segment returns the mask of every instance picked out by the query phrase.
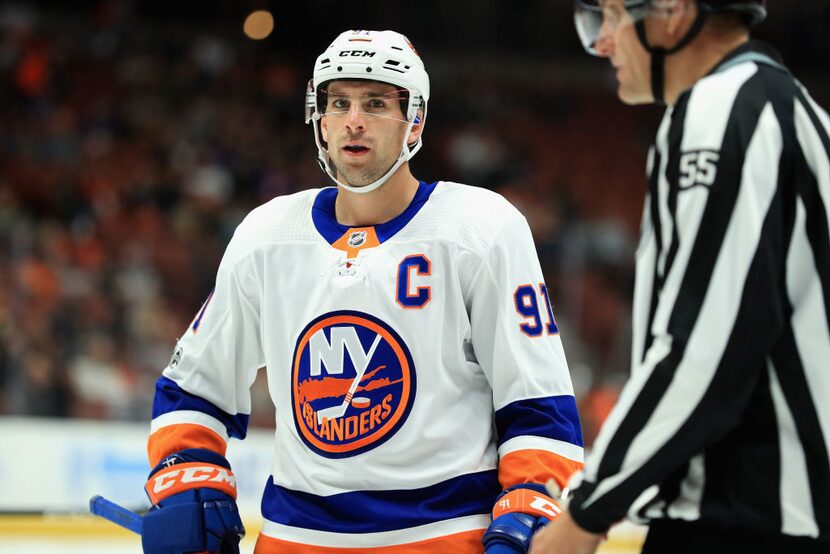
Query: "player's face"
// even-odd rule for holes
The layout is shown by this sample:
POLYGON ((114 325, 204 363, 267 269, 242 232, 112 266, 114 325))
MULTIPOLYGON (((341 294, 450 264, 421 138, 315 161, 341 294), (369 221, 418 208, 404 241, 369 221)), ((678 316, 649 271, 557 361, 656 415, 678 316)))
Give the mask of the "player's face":
POLYGON ((393 86, 381 83, 356 81, 337 81, 329 84, 327 105, 321 123, 323 139, 328 143, 328 153, 340 180, 351 186, 365 186, 382 177, 396 161, 401 151, 404 135, 408 124, 401 109, 401 90, 393 86))
POLYGON ((651 88, 651 79, 650 56, 638 38, 632 16, 625 8, 622 0, 606 0, 602 2, 603 22, 601 31, 596 43, 597 54, 608 59, 615 69, 619 86, 618 95, 622 101, 628 104, 640 104, 653 102, 653 94, 651 88))

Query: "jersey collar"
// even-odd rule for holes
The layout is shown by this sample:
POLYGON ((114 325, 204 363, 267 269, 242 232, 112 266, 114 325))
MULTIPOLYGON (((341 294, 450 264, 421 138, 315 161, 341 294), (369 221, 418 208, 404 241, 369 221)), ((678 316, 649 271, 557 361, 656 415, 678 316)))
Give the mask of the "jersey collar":
POLYGON ((317 194, 312 209, 312 221, 319 234, 330 244, 337 248, 349 251, 359 250, 363 247, 376 246, 392 237, 409 223, 425 204, 436 187, 437 182, 429 184, 419 180, 418 190, 407 208, 400 214, 389 221, 378 225, 367 227, 350 227, 337 222, 335 214, 335 203, 338 192, 337 187, 328 187, 323 189, 317 194))

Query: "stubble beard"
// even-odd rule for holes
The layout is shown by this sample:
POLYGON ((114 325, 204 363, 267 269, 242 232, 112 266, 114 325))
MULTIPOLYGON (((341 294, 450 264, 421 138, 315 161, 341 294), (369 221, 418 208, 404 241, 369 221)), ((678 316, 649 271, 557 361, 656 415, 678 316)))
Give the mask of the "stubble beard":
POLYGON ((344 181, 346 185, 354 187, 363 187, 375 182, 379 179, 394 165, 394 160, 390 163, 381 165, 380 163, 373 164, 369 167, 358 169, 347 168, 343 169, 336 161, 332 160, 338 179, 344 181))
POLYGON ((356 187, 363 187, 377 180, 382 175, 381 173, 369 170, 351 170, 349 169, 343 170, 335 164, 338 176, 346 185, 356 187))

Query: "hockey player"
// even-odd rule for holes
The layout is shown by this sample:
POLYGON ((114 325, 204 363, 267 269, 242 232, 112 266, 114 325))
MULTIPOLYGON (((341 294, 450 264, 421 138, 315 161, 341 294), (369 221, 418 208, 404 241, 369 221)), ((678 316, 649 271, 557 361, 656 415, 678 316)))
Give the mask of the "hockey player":
POLYGON ((224 456, 228 437, 245 438, 250 405, 249 388, 259 368, 267 368, 269 390, 276 408, 275 458, 262 498, 263 526, 256 553, 422 553, 481 552, 506 553, 525 553, 532 533, 560 512, 541 484, 552 478, 562 486, 582 462, 582 438, 568 369, 527 221, 501 195, 452 182, 425 183, 412 176, 408 162, 421 146, 430 88, 422 61, 406 37, 392 31, 350 31, 342 33, 316 61, 306 100, 306 120, 313 128, 321 166, 337 186, 277 198, 252 211, 236 230, 218 270, 216 286, 181 339, 157 386, 148 452, 153 469, 146 488, 154 505, 144 522, 144 551, 159 554, 200 551, 235 552, 242 526, 235 508, 234 477, 224 456))
POLYGON ((598 436, 583 475, 575 478, 568 512, 533 538, 532 554, 588 554, 594 552, 601 534, 625 516, 649 525, 643 554, 830 553, 830 381, 827 370, 830 357, 830 232, 827 215, 830 198, 830 119, 788 71, 772 47, 750 40, 750 25, 766 17, 765 0, 578 0, 577 23, 586 48, 608 59, 617 71, 620 99, 629 104, 665 102, 668 106, 649 159, 650 182, 636 267, 631 377, 598 436))

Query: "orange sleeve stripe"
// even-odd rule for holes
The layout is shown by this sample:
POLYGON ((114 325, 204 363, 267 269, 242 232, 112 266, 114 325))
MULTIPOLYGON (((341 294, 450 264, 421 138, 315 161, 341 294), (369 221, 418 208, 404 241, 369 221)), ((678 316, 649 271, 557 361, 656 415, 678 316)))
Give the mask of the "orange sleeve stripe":
POLYGON ((481 541, 484 529, 469 531, 407 544, 372 548, 362 547, 358 548, 324 547, 313 545, 306 545, 287 541, 260 534, 254 550, 255 554, 282 554, 288 552, 295 554, 433 554, 437 552, 475 554, 483 554, 484 550, 481 541))
POLYGON ((214 431, 202 425, 183 423, 163 427, 150 435, 147 445, 148 456, 151 467, 155 467, 162 459, 171 454, 189 448, 204 448, 225 456, 227 445, 224 439, 214 431))
POLYGON ((569 459, 549 451, 530 449, 511 452, 500 459, 499 464, 499 479, 501 486, 505 489, 516 485, 530 482, 544 484, 552 477, 560 486, 564 488, 572 474, 583 467, 583 463, 569 459))

